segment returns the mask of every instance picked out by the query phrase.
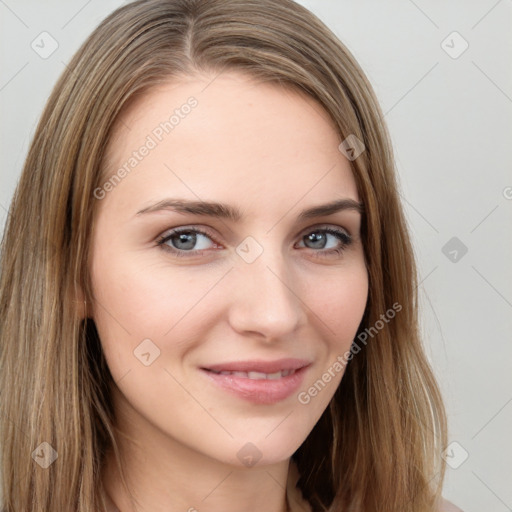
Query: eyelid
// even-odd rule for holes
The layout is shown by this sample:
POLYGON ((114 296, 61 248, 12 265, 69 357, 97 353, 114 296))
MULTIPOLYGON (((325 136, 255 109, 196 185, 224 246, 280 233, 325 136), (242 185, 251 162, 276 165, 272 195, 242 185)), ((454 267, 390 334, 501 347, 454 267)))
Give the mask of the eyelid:
POLYGON ((328 232, 331 230, 338 232, 340 231, 345 233, 349 239, 353 240, 353 236, 351 232, 348 228, 338 225, 326 223, 319 223, 310 226, 299 231, 296 237, 301 237, 307 234, 316 230, 324 230, 328 232))
MULTIPOLYGON (((211 234, 209 230, 199 227, 195 225, 186 225, 184 226, 180 226, 166 230, 166 231, 157 237, 157 242, 159 245, 164 243, 173 236, 182 232, 186 232, 191 231, 199 233, 211 239, 218 246, 223 245, 217 241, 215 236, 211 234)), ((198 253, 202 250, 196 250, 192 251, 187 252, 194 253, 198 253)))

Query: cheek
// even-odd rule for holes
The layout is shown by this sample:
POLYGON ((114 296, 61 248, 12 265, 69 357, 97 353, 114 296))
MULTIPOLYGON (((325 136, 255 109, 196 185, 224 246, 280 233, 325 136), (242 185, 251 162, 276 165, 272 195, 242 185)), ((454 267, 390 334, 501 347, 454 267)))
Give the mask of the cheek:
POLYGON ((320 354, 319 362, 313 370, 296 397, 301 413, 314 422, 318 420, 329 404, 345 373, 347 362, 347 358, 365 310, 368 294, 368 274, 364 265, 356 264, 346 268, 332 276, 330 280, 324 280, 325 285, 321 288, 308 287, 315 292, 309 293, 307 303, 313 312, 311 317, 310 323, 315 325, 317 333, 322 333, 323 344, 319 350, 320 354))
POLYGON ((322 330, 325 334, 331 347, 343 348, 351 343, 356 333, 365 310, 368 296, 368 275, 364 264, 349 265, 335 273, 329 278, 320 279, 316 284, 312 283, 307 285, 306 303, 312 311, 312 315, 316 319, 315 324, 324 328, 322 330))
MULTIPOLYGON (((162 358, 157 362, 161 363, 169 357, 173 358, 189 349, 201 338, 199 330, 206 320, 204 308, 208 301, 203 300, 222 274, 212 270, 204 272, 195 272, 189 267, 175 267, 171 270, 163 261, 155 261, 154 255, 129 256, 123 257, 122 253, 100 254, 99 250, 91 268, 91 273, 95 302, 93 317, 112 373, 124 371, 134 363, 134 353, 143 341, 149 339, 156 346, 155 350, 162 358)), ((211 303, 209 310, 214 311, 211 303)))

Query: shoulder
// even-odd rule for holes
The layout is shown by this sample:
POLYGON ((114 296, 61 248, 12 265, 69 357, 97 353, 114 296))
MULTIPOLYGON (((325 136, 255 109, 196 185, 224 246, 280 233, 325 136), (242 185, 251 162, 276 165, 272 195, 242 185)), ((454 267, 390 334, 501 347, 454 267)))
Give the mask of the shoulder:
POLYGON ((441 512, 463 512, 462 509, 461 509, 451 502, 441 497, 441 500, 440 505, 438 511, 441 512))

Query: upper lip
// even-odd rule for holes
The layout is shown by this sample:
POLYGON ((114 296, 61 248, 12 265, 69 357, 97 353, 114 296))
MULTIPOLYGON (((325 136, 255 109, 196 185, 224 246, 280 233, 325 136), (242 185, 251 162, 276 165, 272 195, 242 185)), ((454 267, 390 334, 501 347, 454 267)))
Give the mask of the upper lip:
POLYGON ((258 372, 271 374, 280 371, 293 370, 297 370, 309 365, 310 361, 304 359, 292 358, 286 358, 272 361, 258 360, 251 360, 227 362, 206 366, 203 369, 219 372, 223 371, 258 372))

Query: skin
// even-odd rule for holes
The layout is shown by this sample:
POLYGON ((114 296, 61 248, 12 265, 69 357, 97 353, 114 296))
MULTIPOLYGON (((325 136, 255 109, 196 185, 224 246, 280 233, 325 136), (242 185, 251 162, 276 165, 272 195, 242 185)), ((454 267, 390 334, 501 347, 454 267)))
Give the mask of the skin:
MULTIPOLYGON (((124 113, 108 149, 108 176, 118 169, 170 113, 193 95, 199 103, 153 150, 97 204, 90 267, 94 299, 89 315, 95 321, 109 368, 117 385, 111 390, 118 426, 134 441, 120 440, 129 486, 139 504, 133 504, 118 479, 113 457, 109 454, 103 477, 108 494, 122 512, 142 511, 281 512, 286 510, 285 488, 291 455, 299 448, 325 410, 344 374, 340 372, 306 405, 299 403, 296 393, 275 404, 254 404, 210 384, 199 368, 207 364, 250 359, 302 358, 312 361, 300 390, 307 390, 351 345, 367 304, 368 279, 360 233, 361 214, 352 209, 298 222, 301 210, 342 198, 360 200, 349 162, 338 149, 341 140, 327 114, 310 97, 270 85, 256 84, 243 74, 231 72, 218 77, 198 76, 164 84, 132 104, 124 113), (136 212, 168 197, 223 202, 239 207, 246 217, 238 222, 165 210, 141 215, 136 212), (196 255, 178 258, 157 244, 158 237, 176 227, 199 228, 211 232, 211 239, 197 234, 196 255), (307 234, 322 233, 321 228, 330 227, 349 233, 353 241, 339 254, 324 254, 330 248, 343 246, 336 237, 327 233, 324 245, 308 242, 307 234), (264 250, 250 265, 235 250, 250 235, 264 250), (146 367, 133 352, 147 338, 161 351, 159 357, 146 367), (256 447, 261 457, 256 466, 245 466, 236 455, 248 442, 256 447)), ((179 251, 183 246, 177 237, 166 243, 179 251)))

